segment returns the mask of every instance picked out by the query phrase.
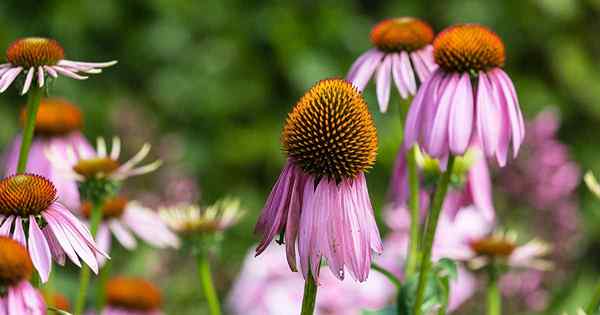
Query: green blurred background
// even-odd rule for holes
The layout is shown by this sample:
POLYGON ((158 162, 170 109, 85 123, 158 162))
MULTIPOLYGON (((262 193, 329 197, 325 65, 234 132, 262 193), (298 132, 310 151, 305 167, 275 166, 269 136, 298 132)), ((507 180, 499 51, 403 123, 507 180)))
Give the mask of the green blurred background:
MULTIPOLYGON (((248 213, 243 222, 227 235, 223 257, 217 267, 219 292, 225 295, 247 251, 257 239, 250 233, 262 205, 283 163, 278 136, 286 114, 303 92, 319 79, 344 75, 355 58, 371 47, 368 36, 372 26, 382 18, 410 15, 426 19, 438 31, 451 24, 462 22, 476 22, 490 26, 504 39, 507 49, 506 69, 515 83, 525 115, 531 117, 548 105, 559 107, 562 119, 561 139, 568 144, 575 159, 586 169, 600 170, 600 160, 598 156, 600 112, 600 4, 600 0, 414 1, 362 1, 132 0, 73 1, 3 0, 0 4, 0 47, 5 47, 17 37, 46 36, 56 38, 64 47, 68 59, 91 61, 120 60, 118 65, 83 82, 60 78, 53 87, 52 95, 64 97, 81 106, 87 116, 85 132, 89 137, 122 135, 131 153, 145 140, 160 148, 155 155, 167 154, 180 173, 193 177, 201 187, 200 203, 208 204, 225 195, 239 195, 248 213)), ((145 248, 129 256, 114 254, 116 272, 146 275, 159 283, 166 297, 166 311, 170 314, 202 314, 201 293, 195 284, 193 260, 182 254, 157 252, 145 248)), ((573 280, 568 289, 556 291, 564 294, 548 314, 557 314, 565 303, 570 305, 584 301, 600 267, 600 241, 600 209, 584 189, 580 189, 584 237, 576 249, 577 261, 572 267, 573 280)), ((373 86, 368 86, 366 95, 377 122, 381 145, 377 164, 368 177, 374 203, 380 211, 396 151, 401 141, 400 107, 396 106, 385 116, 377 112, 373 86)), ((16 115, 24 99, 17 95, 16 89, 10 89, 0 100, 0 144, 6 145, 18 130, 16 115)), ((75 273, 62 271, 58 287, 71 295, 75 292, 75 273)), ((168 189, 158 181, 137 180, 130 183, 161 195, 168 189)), ((395 91, 391 102, 400 102, 395 91)))

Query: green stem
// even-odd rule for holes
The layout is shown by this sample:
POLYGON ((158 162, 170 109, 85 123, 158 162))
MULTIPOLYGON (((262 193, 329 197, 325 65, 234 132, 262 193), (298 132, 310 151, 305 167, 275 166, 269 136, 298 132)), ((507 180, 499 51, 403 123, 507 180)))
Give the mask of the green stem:
POLYGON ((101 314, 106 302, 106 297, 105 293, 106 285, 110 276, 111 270, 112 260, 107 260, 100 270, 99 279, 99 284, 97 288, 96 297, 96 310, 101 314))
POLYGON ((218 296, 214 287, 212 277, 210 266, 208 259, 208 255, 204 254, 198 256, 198 271, 200 279, 201 284, 206 298, 207 299, 211 315, 220 315, 221 313, 219 301, 218 296))
POLYGON ((413 312, 414 315, 422 315, 422 305, 424 301, 424 297, 425 289, 431 267, 431 253, 439 217, 444 200, 447 192, 454 163, 454 156, 450 155, 448 159, 446 172, 443 173, 437 182, 436 189, 426 224, 426 229, 424 237, 423 249, 420 268, 419 279, 413 312))
MULTIPOLYGON (((74 311, 74 315, 81 315, 85 306, 86 296, 89 284, 90 278, 90 270, 87 265, 83 264, 80 273, 80 280, 79 289, 74 311)), ((102 209, 103 203, 101 202, 96 204, 95 204, 91 212, 90 223, 90 230, 92 237, 95 237, 100 223, 102 218, 102 209)))
POLYGON ((317 286, 311 272, 309 272, 308 277, 305 282, 304 292, 303 297, 301 313, 300 315, 310 315, 314 314, 315 304, 316 304, 317 286))
POLYGON ((596 313, 600 305, 600 282, 599 282, 596 287, 592 299, 588 305, 586 309, 586 314, 593 315, 596 313))
POLYGON ((487 315, 501 315, 502 311, 502 302, 501 293, 498 284, 498 279, 499 277, 496 266, 495 267, 493 263, 489 268, 488 274, 489 277, 487 289, 487 315))
POLYGON ((26 169, 28 158, 29 153, 34 134, 36 117, 39 107, 42 95, 43 89, 36 86, 32 86, 28 94, 27 102, 26 107, 26 113, 27 115, 24 127, 21 144, 17 168, 16 173, 24 173, 26 169))
POLYGON ((387 277, 389 281, 393 283, 398 289, 400 289, 402 285, 401 281, 391 272, 390 271, 375 263, 372 263, 371 266, 372 269, 380 273, 386 277, 387 277))
POLYGON ((407 278, 411 276, 415 271, 419 254, 420 217, 419 192, 419 180, 417 170, 417 163, 416 159, 418 146, 414 145, 407 153, 408 174, 410 195, 409 198, 409 205, 411 221, 410 222, 410 232, 409 251, 405 270, 407 278))

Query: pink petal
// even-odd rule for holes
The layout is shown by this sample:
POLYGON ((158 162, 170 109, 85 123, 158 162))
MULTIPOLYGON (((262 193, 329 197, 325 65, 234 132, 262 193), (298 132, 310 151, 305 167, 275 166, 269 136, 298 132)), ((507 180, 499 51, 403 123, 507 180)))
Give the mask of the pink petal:
POLYGON ((486 156, 492 156, 495 154, 498 144, 500 132, 499 118, 500 114, 498 106, 498 101, 494 99, 494 95, 492 92, 487 74, 480 70, 479 75, 477 95, 477 126, 478 136, 486 156))
POLYGON ((308 277, 310 266, 310 257, 315 250, 312 238, 316 233, 316 226, 313 224, 317 209, 313 209, 314 189, 314 180, 311 176, 306 182, 303 195, 304 197, 304 201, 302 206, 298 236, 298 249, 301 268, 304 278, 308 277))
POLYGON ((352 65, 346 77, 347 81, 352 82, 354 79, 356 75, 357 70, 361 68, 362 66, 376 50, 374 47, 373 49, 369 50, 361 55, 352 65))
POLYGON ((413 144, 417 142, 418 137, 424 116, 425 106, 429 102, 424 98, 429 95, 431 86, 436 85, 442 74, 437 72, 432 75, 432 77, 425 82, 418 91, 409 109, 406 122, 404 144, 405 148, 410 148, 413 144))
POLYGON ((392 56, 388 55, 383 59, 383 61, 378 68, 377 73, 376 85, 378 102, 379 104, 380 110, 383 114, 386 112, 388 107, 390 94, 391 76, 392 56))
POLYGON ((475 205, 482 213, 485 219, 489 221, 493 221, 495 217, 495 212, 492 200, 492 193, 491 180, 487 164, 484 155, 479 153, 479 155, 469 171, 468 176, 468 186, 475 205))
POLYGON ((404 83, 407 88, 408 92, 413 96, 416 92, 416 83, 413 70, 410 61, 409 57, 407 53, 403 51, 400 55, 400 64, 399 62, 400 70, 400 74, 404 83))
POLYGON ((29 216, 29 244, 28 248, 33 264, 38 272, 43 283, 47 282, 51 269, 52 256, 51 255, 50 249, 44 235, 38 225, 34 217, 35 216, 29 216))
POLYGON ((296 256, 296 241, 298 233, 300 217, 300 213, 302 205, 303 192, 306 180, 303 176, 296 176, 293 184, 289 207, 289 211, 285 228, 285 234, 286 254, 288 263, 291 270, 295 272, 297 271, 296 256))
POLYGON ((112 220, 108 223, 111 230, 117 239, 126 249, 133 250, 137 245, 135 238, 131 234, 121 223, 116 220, 112 220))
POLYGON ((392 73, 395 84, 400 94, 401 98, 405 99, 408 98, 409 94, 407 83, 403 80, 402 71, 403 67, 401 63, 402 63, 402 59, 398 53, 390 54, 392 58, 392 73))
POLYGON ((449 124, 449 146, 452 153, 459 155, 464 154, 470 142, 471 138, 473 122, 473 112, 474 108, 473 99, 473 93, 471 84, 469 74, 462 74, 458 83, 457 84, 450 111, 449 124))
POLYGON ((45 229, 49 229, 64 252, 75 265, 81 268, 81 264, 77 255, 66 234, 67 233, 53 214, 46 211, 43 215, 44 219, 48 222, 48 227, 45 229))
POLYGON ((13 234, 12 238, 20 243, 25 247, 27 247, 27 243, 22 223, 22 218, 20 217, 15 217, 15 221, 13 234))
POLYGON ((12 227, 12 223, 14 222, 15 217, 13 216, 8 216, 4 221, 0 227, 0 236, 10 236, 10 232, 12 227))
POLYGON ((434 157, 439 157, 447 154, 448 132, 448 126, 451 106, 453 105, 453 101, 459 79, 459 74, 453 74, 448 78, 446 79, 448 82, 446 87, 441 91, 441 95, 435 115, 428 143, 424 148, 428 151, 427 153, 434 157))
POLYGON ((28 70, 21 94, 21 95, 25 95, 28 91, 31 85, 32 79, 33 81, 33 76, 35 72, 35 68, 33 67, 32 67, 28 69, 28 70))
POLYGON ((366 59, 361 67, 356 70, 356 74, 351 82, 357 87, 359 91, 363 90, 371 78, 373 74, 379 65, 381 61, 385 54, 379 51, 374 50, 367 60, 366 59))

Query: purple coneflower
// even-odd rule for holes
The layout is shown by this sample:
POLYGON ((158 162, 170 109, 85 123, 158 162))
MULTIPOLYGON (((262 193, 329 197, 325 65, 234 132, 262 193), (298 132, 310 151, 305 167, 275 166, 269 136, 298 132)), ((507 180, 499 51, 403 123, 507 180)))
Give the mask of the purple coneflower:
POLYGON ((6 52, 6 58, 9 63, 0 64, 0 93, 6 91, 9 87, 21 73, 26 75, 22 91, 22 94, 26 94, 29 90, 33 81, 36 80, 40 88, 44 86, 47 74, 53 78, 57 78, 59 74, 68 77, 79 80, 87 79, 87 76, 81 74, 96 74, 102 72, 101 68, 109 67, 117 63, 117 61, 104 62, 100 63, 81 62, 68 60, 64 59, 65 55, 64 50, 60 44, 55 40, 46 38, 29 37, 19 39, 12 43, 8 48, 6 52))
POLYGON ((381 21, 371 31, 371 41, 375 47, 360 56, 353 64, 347 76, 348 80, 357 86, 362 91, 376 71, 376 78, 378 102, 381 112, 386 112, 388 107, 391 82, 393 78, 400 95, 404 100, 417 92, 417 84, 414 72, 416 72, 420 81, 424 82, 437 67, 433 59, 431 43, 434 37, 434 33, 431 27, 425 22, 419 19, 411 17, 403 17, 381 21))
MULTIPOLYGON (((109 253, 111 246, 111 232, 123 247, 130 250, 136 248, 137 244, 136 240, 132 232, 147 243, 157 248, 178 247, 179 241, 176 235, 171 232, 167 226, 155 211, 144 207, 136 201, 130 201, 123 197, 116 197, 106 200, 102 208, 102 220, 98 228, 96 238, 98 246, 104 252, 109 253)), ((92 205, 89 201, 82 204, 81 211, 82 215, 87 218, 91 217, 92 205)), ((98 256, 98 259, 102 264, 104 261, 103 257, 98 256)))
MULTIPOLYGON (((71 147, 78 147, 83 151, 94 152, 93 148, 80 131, 83 124, 82 113, 73 103, 60 99, 43 99, 41 103, 35 120, 35 136, 32 143, 27 166, 27 170, 48 178, 56 186, 58 193, 58 200, 69 209, 77 209, 81 206, 79 192, 75 182, 67 180, 52 167, 44 152, 54 145, 58 154, 61 154, 64 159, 67 155, 67 149, 71 147)), ((22 136, 18 135, 14 140, 7 151, 5 158, 6 175, 11 175, 16 173, 22 136)), ((25 108, 21 113, 20 121, 24 125, 27 114, 25 108)))
POLYGON ((141 278, 123 277, 114 277, 108 281, 105 291, 107 304, 100 315, 161 315, 164 313, 161 311, 162 299, 161 294, 158 288, 151 283, 141 278))
POLYGON ((405 144, 408 148, 417 142, 429 155, 445 160, 449 154, 462 155, 475 137, 479 139, 483 151, 486 156, 496 158, 500 166, 505 166, 508 157, 508 153, 512 140, 512 152, 515 157, 526 133, 516 93, 511 80, 501 68, 505 61, 504 44, 498 36, 486 27, 473 24, 450 26, 438 35, 434 42, 434 58, 439 67, 422 85, 410 107, 405 128, 405 144))
POLYGON ((28 281, 33 273, 33 267, 30 256, 24 246, 18 242, 6 237, 0 236, 0 314, 7 315, 19 315, 23 314, 34 315, 46 315, 46 306, 42 296, 28 281))
POLYGON ((285 166, 273 188, 256 226, 256 231, 263 233, 263 239, 256 251, 257 255, 263 252, 277 234, 281 234, 281 241, 285 241, 289 266, 296 272, 296 240, 300 257, 300 267, 305 278, 311 273, 318 280, 322 256, 327 260, 330 270, 340 279, 344 279, 344 270, 346 266, 354 278, 361 282, 366 280, 371 266, 371 251, 381 253, 383 249, 374 217, 364 172, 374 164, 377 151, 377 132, 367 105, 359 91, 351 84, 342 80, 332 79, 321 81, 311 88, 298 102, 288 116, 282 135, 283 148, 288 158, 285 166))
POLYGON ((56 201, 56 189, 50 181, 40 176, 31 174, 20 174, 0 179, 0 235, 10 236, 28 248, 34 266, 38 272, 42 281, 47 281, 51 268, 52 258, 62 265, 67 257, 78 266, 81 266, 79 257, 96 273, 98 269, 98 262, 95 258, 97 254, 109 257, 97 247, 87 228, 66 208, 56 201), (28 226, 28 233, 24 232, 24 226, 28 226))

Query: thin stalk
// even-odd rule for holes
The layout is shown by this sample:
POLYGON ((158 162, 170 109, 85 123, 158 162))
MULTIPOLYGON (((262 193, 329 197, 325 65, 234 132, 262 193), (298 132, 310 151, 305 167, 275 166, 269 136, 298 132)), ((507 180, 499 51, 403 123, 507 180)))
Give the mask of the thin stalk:
MULTIPOLYGON (((80 280, 79 289, 74 311, 74 315, 82 315, 85 304, 87 291, 89 286, 90 276, 90 270, 87 265, 83 264, 80 273, 80 280)), ((90 218, 90 230, 92 237, 95 237, 100 223, 102 218, 102 203, 97 203, 99 204, 95 204, 92 210, 90 218)))
POLYGON ((35 86, 30 89, 28 94, 26 107, 26 111, 27 115, 25 123, 22 137, 20 150, 17 168, 16 173, 24 173, 26 169, 28 158, 29 153, 34 134, 36 117, 39 107, 41 99, 43 93, 43 89, 35 86))
POLYGON ((596 313, 600 305, 600 282, 599 282, 596 287, 592 298, 586 309, 586 314, 592 315, 596 313))
POLYGON ((400 280, 391 272, 383 267, 375 263, 372 263, 371 266, 372 269, 382 274, 383 275, 399 289, 401 288, 402 284, 400 280))
POLYGON ((502 311, 502 301, 501 294, 498 283, 498 275, 497 268, 492 264, 489 269, 488 274, 489 279, 488 280, 487 290, 486 294, 487 298, 487 315, 501 315, 502 311))
POLYGON ((101 313, 105 305, 106 301, 106 297, 105 293, 106 285, 110 276, 111 271, 112 261, 111 260, 107 260, 100 270, 99 277, 99 284, 97 288, 96 295, 96 308, 97 312, 101 313))
POLYGON ((437 225, 443 202, 447 192, 454 163, 454 156, 450 155, 448 159, 446 172, 443 173, 436 184, 436 188, 426 224, 420 270, 419 279, 413 312, 414 315, 422 315, 422 305, 424 301, 424 297, 425 289, 431 267, 431 253, 437 225))
POLYGON ((303 297, 301 313, 300 315, 313 315, 315 307, 316 301, 317 290, 317 286, 311 272, 309 272, 308 276, 305 282, 304 292, 303 297))
POLYGON ((419 180, 417 170, 417 163, 416 158, 418 147, 416 144, 407 152, 407 160, 409 183, 409 188, 410 194, 409 199, 410 219, 411 217, 410 226, 410 232, 409 249, 406 267, 406 276, 410 277, 415 271, 419 254, 420 219, 420 210, 419 199, 420 195, 419 188, 419 180))
POLYGON ((214 287, 212 277, 210 266, 208 259, 208 255, 204 254, 198 256, 198 271, 201 284, 206 298, 209 306, 210 314, 213 315, 220 315, 221 313, 219 301, 218 296, 214 287))

